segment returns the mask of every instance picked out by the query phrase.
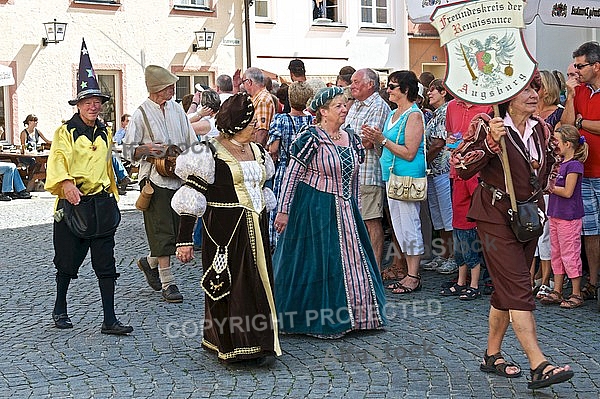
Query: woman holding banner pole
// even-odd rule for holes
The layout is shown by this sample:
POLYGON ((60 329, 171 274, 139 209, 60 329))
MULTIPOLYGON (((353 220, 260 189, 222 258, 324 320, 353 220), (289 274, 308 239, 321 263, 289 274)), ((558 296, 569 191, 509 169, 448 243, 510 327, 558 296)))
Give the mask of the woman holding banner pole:
POLYGON ((514 178, 514 196, 517 201, 535 201, 540 210, 544 209, 542 192, 551 190, 553 173, 556 167, 555 144, 550 142, 551 135, 544 121, 534 116, 538 102, 539 74, 533 80, 512 99, 499 105, 497 116, 493 118, 482 114, 474 118, 463 142, 453 155, 452 162, 461 178, 467 179, 479 172, 482 181, 474 193, 468 217, 476 221, 485 259, 495 286, 491 299, 488 339, 481 370, 509 378, 521 376, 521 368, 517 365, 507 362, 501 354, 501 346, 508 327, 511 322, 515 333, 528 358, 531 369, 531 380, 527 386, 531 389, 538 389, 569 380, 574 374, 569 366, 559 367, 550 364, 539 347, 534 316, 535 303, 531 288, 529 271, 538 239, 520 242, 510 226, 509 211, 511 204, 509 199, 510 181, 514 178), (509 164, 511 173, 505 177, 502 162, 509 164))

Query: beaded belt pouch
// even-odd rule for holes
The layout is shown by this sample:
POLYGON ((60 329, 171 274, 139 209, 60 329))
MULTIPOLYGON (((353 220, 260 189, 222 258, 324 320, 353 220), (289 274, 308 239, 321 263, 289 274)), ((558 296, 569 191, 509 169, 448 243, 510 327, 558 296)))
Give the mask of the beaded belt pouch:
POLYGON ((232 232, 228 242, 225 246, 218 245, 214 240, 207 228, 206 223, 202 222, 208 237, 217 246, 216 253, 210 266, 203 275, 201 281, 201 287, 210 298, 215 301, 219 300, 230 294, 231 284, 231 273, 229 268, 228 255, 228 248, 243 216, 245 212, 242 210, 241 214, 232 232))

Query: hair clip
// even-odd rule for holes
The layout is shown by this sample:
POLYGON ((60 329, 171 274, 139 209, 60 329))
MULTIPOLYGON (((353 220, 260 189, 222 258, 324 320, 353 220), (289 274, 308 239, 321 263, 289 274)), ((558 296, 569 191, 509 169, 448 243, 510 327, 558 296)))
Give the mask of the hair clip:
POLYGON ((578 142, 579 140, 579 144, 581 145, 585 143, 586 141, 585 137, 584 136, 580 136, 578 142))

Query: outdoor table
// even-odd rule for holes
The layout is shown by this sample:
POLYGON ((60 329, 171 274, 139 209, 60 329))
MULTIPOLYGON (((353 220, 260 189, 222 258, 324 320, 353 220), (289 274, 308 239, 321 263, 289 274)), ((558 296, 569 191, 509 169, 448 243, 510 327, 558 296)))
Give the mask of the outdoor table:
POLYGON ((49 151, 35 152, 26 152, 22 154, 18 151, 0 151, 0 160, 13 162, 18 167, 20 158, 33 158, 35 162, 32 170, 28 171, 27 181, 25 182, 27 191, 34 191, 36 180, 45 180, 46 176, 46 167, 49 151))

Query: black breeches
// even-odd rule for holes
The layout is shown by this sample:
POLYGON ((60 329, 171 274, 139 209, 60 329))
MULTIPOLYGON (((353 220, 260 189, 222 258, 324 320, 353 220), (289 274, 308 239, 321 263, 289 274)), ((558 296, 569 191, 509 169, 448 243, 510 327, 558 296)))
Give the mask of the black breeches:
POLYGON ((57 270, 57 275, 68 277, 74 279, 78 277, 78 271, 86 256, 89 249, 91 252, 91 259, 93 269, 98 279, 111 279, 115 280, 119 275, 116 271, 114 252, 115 243, 113 234, 106 237, 91 239, 82 239, 72 234, 63 219, 61 222, 54 222, 53 231, 53 239, 55 254, 54 259, 54 263, 57 270))

